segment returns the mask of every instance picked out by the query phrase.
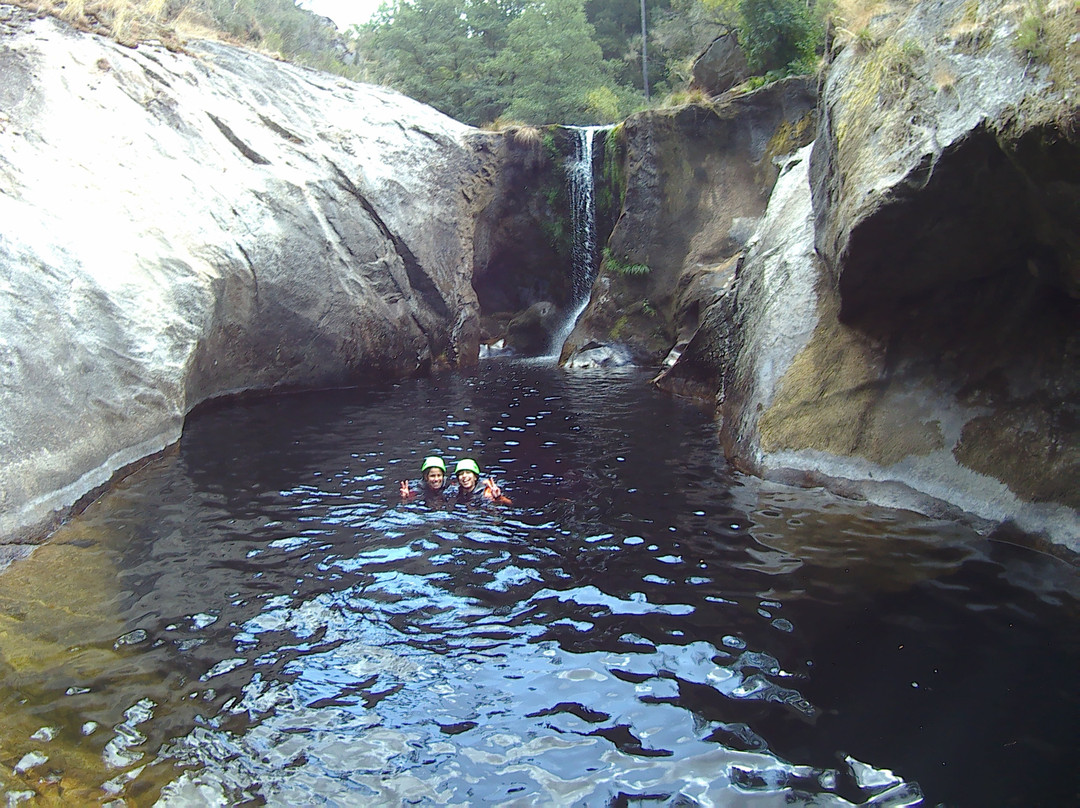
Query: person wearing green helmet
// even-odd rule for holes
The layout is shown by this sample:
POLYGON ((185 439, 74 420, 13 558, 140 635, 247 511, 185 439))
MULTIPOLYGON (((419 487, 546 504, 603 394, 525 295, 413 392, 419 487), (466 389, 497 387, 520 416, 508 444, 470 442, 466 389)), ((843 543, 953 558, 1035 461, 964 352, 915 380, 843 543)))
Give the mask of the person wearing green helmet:
POLYGON ((455 467, 455 475, 457 479, 457 486, 449 494, 450 500, 456 504, 477 506, 489 503, 504 504, 511 504, 511 500, 503 495, 500 488, 495 484, 493 479, 489 477, 483 486, 479 486, 480 474, 480 468, 476 461, 470 458, 466 458, 459 461, 455 467))
POLYGON ((429 456, 424 458, 421 467, 421 479, 417 481, 401 481, 399 485, 402 502, 411 502, 418 498, 422 499, 426 505, 440 504, 446 501, 446 464, 439 456, 429 456))
POLYGON ((461 460, 456 464, 454 472, 457 482, 456 488, 452 489, 450 496, 451 500, 457 504, 468 505, 478 505, 483 504, 482 493, 478 486, 480 474, 480 469, 475 460, 467 458, 461 460))

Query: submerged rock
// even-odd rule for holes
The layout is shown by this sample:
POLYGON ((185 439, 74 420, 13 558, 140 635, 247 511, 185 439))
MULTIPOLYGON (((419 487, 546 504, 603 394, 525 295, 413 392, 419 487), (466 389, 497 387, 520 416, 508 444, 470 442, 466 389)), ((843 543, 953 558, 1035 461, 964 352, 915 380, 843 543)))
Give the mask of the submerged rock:
POLYGON ((577 351, 565 364, 566 368, 579 369, 609 368, 626 367, 633 364, 633 359, 630 353, 625 347, 618 345, 604 345, 590 344, 577 351))
POLYGON ((432 365, 475 362, 478 345, 478 306, 472 286, 472 221, 479 152, 468 142, 474 130, 393 92, 353 83, 214 42, 192 43, 186 55, 149 43, 133 49, 8 6, 0 38, 0 248, 0 538, 34 535, 118 470, 177 441, 186 414, 201 401, 228 393, 348 384, 421 372, 432 365))

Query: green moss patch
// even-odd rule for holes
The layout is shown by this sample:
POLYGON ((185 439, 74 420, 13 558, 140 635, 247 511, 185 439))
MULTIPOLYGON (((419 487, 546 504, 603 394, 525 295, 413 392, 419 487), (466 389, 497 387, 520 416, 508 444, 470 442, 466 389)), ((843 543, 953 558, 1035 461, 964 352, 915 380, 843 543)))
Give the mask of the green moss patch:
POLYGON ((766 147, 765 154, 766 162, 771 163, 775 158, 788 155, 809 144, 815 137, 816 114, 812 111, 800 119, 794 122, 782 121, 774 133, 766 147))
POLYGON ((915 102, 907 97, 915 81, 918 65, 924 57, 919 46, 911 41, 900 43, 890 38, 869 53, 856 70, 852 71, 841 93, 836 110, 843 113, 836 121, 835 126, 838 148, 842 149, 851 137, 864 137, 870 127, 883 128, 883 110, 890 111, 884 118, 892 123, 903 122, 906 126, 908 119, 907 111, 915 102))

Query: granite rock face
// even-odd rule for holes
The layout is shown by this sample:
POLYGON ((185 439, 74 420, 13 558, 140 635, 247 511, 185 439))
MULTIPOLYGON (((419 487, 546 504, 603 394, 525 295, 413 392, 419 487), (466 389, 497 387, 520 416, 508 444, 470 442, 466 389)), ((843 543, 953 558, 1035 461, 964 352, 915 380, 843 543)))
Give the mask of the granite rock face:
POLYGON ((552 336, 558 325, 559 312, 554 304, 548 301, 541 301, 532 305, 522 313, 516 316, 508 323, 506 331, 506 346, 518 353, 530 356, 544 355, 551 352, 552 336))
POLYGON ((563 306, 570 297, 569 247, 551 238, 558 215, 567 206, 565 173, 562 166, 544 147, 545 136, 553 144, 565 140, 565 134, 558 128, 512 127, 500 135, 478 133, 472 138, 479 152, 488 157, 484 165, 483 192, 477 199, 484 202, 475 227, 473 283, 483 315, 503 315, 505 320, 540 302, 551 301, 563 306))
POLYGON ((608 344, 642 366, 658 365, 673 348, 687 343, 699 325, 701 314, 729 281, 734 258, 741 255, 766 206, 779 170, 776 160, 811 141, 815 125, 815 88, 809 79, 785 79, 751 94, 712 105, 691 105, 669 110, 649 111, 629 118, 618 133, 619 155, 605 158, 616 163, 625 185, 621 209, 610 236, 589 303, 563 347, 562 361, 571 361, 576 351, 608 344))
POLYGON ((1037 61, 1021 50, 1020 29, 1033 24, 1030 9, 1005 3, 951 2, 902 4, 875 22, 872 43, 841 48, 830 64, 822 98, 822 116, 811 167, 816 223, 816 244, 841 292, 841 316, 847 320, 876 319, 880 312, 953 286, 1011 275, 1030 275, 1074 300, 1080 297, 1080 228, 1076 228, 1080 197, 1080 109, 1076 97, 1078 44, 1073 7, 1060 3, 1047 4, 1040 34, 1063 51, 1037 61))
POLYGON ((131 49, 5 5, 0 12, 0 464, 0 536, 10 541, 33 537, 118 470, 177 441, 186 413, 208 398, 243 391, 346 385, 422 372, 430 366, 475 363, 478 347, 478 306, 471 282, 474 209, 482 151, 472 141, 475 131, 397 93, 352 83, 217 43, 193 43, 184 55, 150 44, 131 49))
POLYGON ((750 74, 746 58, 738 43, 736 34, 729 32, 717 37, 708 45, 694 61, 691 72, 691 87, 712 96, 720 95, 747 78, 750 74))
MULTIPOLYGON (((988 531, 1015 529, 1080 553, 1080 346, 1076 225, 1080 187, 1074 35, 1063 37, 1062 53, 1035 60, 1016 44, 1029 11, 1011 5, 947 3, 898 5, 873 23, 874 44, 850 43, 836 54, 825 78, 816 142, 786 168, 728 293, 708 313, 688 352, 694 362, 676 378, 700 378, 704 367, 722 378, 717 396, 721 439, 731 461, 748 472, 787 482, 818 485, 892 506, 970 517, 988 531)), ((1048 4, 1042 30, 1051 40, 1070 19, 1068 8, 1048 4)))
MULTIPOLYGON (((926 316, 886 336, 844 323, 830 272, 812 246, 814 216, 808 174, 809 148, 795 156, 779 180, 768 211, 729 294, 714 306, 699 335, 711 349, 722 379, 717 399, 721 441, 730 460, 745 472, 791 484, 822 485, 845 495, 950 518, 967 517, 989 532, 1008 522, 1031 536, 1042 536, 1077 553, 1080 518, 1075 502, 1077 463, 1070 399, 1054 400, 1062 384, 1073 383, 1055 373, 1044 379, 1038 407, 1009 395, 1009 378, 1025 374, 1033 383, 1040 373, 1022 362, 1050 368, 1056 356, 1028 299, 1013 300, 1017 322, 998 322, 1010 332, 1026 319, 1028 340, 1015 348, 979 329, 971 341, 963 333, 974 319, 957 322, 946 344, 930 330, 940 312, 928 306, 926 316), (981 457, 995 458, 991 465, 972 462, 981 457)), ((980 307, 995 302, 985 295, 976 301, 980 307)))

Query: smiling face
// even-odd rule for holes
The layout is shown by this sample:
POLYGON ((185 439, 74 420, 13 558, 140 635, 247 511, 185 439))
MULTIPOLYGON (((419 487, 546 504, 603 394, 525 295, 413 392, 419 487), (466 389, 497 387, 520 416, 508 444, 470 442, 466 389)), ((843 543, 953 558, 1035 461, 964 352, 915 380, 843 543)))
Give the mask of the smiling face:
POLYGON ((458 471, 457 477, 460 487, 467 492, 474 490, 478 481, 478 475, 471 471, 467 470, 458 471))
POLYGON ((424 474, 424 479, 429 488, 434 490, 438 490, 442 488, 444 481, 444 474, 443 470, 436 467, 431 467, 424 474))

